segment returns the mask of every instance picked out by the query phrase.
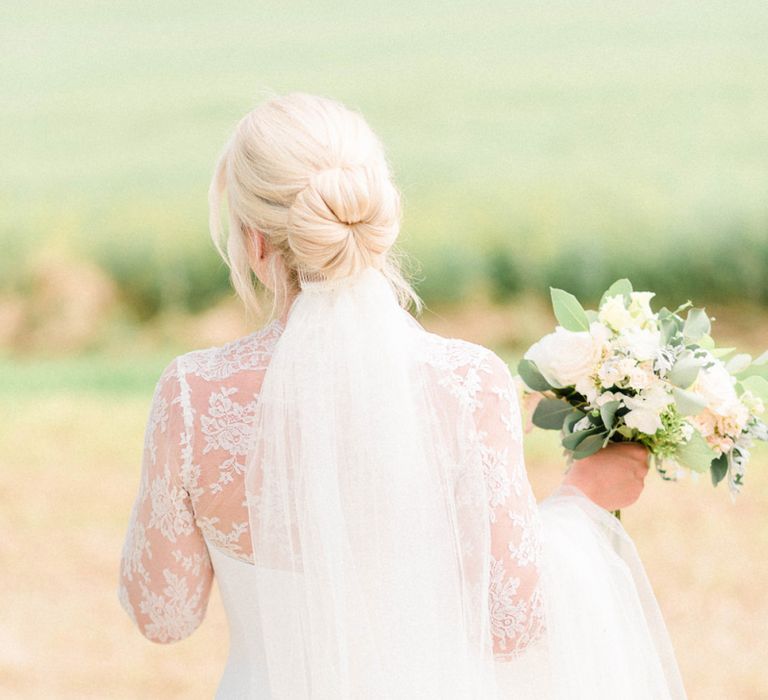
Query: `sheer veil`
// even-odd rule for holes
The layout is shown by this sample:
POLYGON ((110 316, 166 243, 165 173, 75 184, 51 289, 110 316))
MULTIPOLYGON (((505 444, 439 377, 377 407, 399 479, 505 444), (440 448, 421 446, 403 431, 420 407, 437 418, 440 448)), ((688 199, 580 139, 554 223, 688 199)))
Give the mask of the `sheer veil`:
MULTIPOLYGON (((400 305, 385 275, 370 266, 350 277, 325 281, 304 280, 272 357, 258 400, 253 443, 246 462, 246 485, 261 621, 272 698, 495 698, 485 599, 489 587, 486 565, 471 566, 459 550, 459 542, 472 541, 473 562, 488 562, 489 531, 482 517, 463 520, 455 505, 453 477, 462 454, 460 416, 448 432, 438 394, 421 359, 420 326, 400 305)), ((465 496, 476 504, 484 503, 480 483, 477 494, 465 496)))
POLYGON ((634 545, 619 522, 574 487, 562 487, 538 505, 544 554, 541 582, 547 628, 545 637, 511 662, 499 663, 492 650, 489 603, 491 537, 482 464, 477 465, 472 448, 472 414, 448 412, 444 394, 425 355, 424 329, 400 305, 385 275, 370 266, 353 276, 331 281, 303 281, 267 369, 257 404, 254 437, 246 462, 246 492, 255 565, 255 596, 259 609, 265 668, 272 698, 496 700, 685 699, 685 693, 666 627, 634 545))

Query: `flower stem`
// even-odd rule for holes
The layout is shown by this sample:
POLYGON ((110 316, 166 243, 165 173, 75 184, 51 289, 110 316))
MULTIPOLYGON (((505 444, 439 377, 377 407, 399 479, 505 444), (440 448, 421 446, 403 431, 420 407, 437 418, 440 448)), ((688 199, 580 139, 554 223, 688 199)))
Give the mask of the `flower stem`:
POLYGON ((619 509, 612 511, 613 515, 619 520, 621 520, 621 510, 619 509))

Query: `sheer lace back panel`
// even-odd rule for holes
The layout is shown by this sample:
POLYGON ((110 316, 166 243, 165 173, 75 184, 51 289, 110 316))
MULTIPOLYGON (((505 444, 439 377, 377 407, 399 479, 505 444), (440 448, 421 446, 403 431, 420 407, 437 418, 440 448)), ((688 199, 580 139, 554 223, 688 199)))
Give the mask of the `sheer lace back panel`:
MULTIPOLYGON (((156 386, 146 430, 141 478, 122 554, 119 594, 122 605, 144 635, 157 642, 170 642, 185 638, 202 622, 214 574, 208 547, 242 562, 253 563, 244 480, 244 470, 258 394, 273 349, 284 326, 276 320, 259 331, 220 348, 201 350, 179 356, 164 370, 156 386)), ((455 489, 456 509, 462 510, 462 494, 473 494, 478 478, 483 481, 486 505, 484 518, 491 533, 492 552, 488 562, 491 584, 480 607, 489 616, 490 642, 497 660, 512 659, 542 635, 543 619, 539 582, 541 550, 539 513, 524 466, 520 417, 515 387, 506 364, 490 350, 466 341, 444 338, 423 330, 425 359, 434 371, 434 380, 444 393, 445 421, 469 414, 472 418, 472 451, 456 473, 455 489)), ((464 551, 461 556, 470 561, 474 552, 464 551)))

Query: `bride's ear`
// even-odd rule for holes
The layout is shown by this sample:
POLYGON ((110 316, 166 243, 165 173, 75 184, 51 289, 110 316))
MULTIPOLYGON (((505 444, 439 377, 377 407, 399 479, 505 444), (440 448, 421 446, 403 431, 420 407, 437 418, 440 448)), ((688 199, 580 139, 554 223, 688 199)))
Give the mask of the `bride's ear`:
POLYGON ((262 266, 262 262, 266 256, 266 240, 263 233, 257 230, 248 228, 243 226, 242 230, 245 238, 245 242, 251 267, 255 269, 262 266))

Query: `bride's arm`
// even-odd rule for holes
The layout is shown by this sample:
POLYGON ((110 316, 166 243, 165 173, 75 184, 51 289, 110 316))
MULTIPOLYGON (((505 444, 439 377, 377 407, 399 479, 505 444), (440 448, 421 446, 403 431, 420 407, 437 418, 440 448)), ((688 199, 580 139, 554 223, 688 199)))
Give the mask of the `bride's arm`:
POLYGON ((539 587, 541 560, 540 523, 537 503, 528 478, 523 455, 522 426, 515 384, 505 362, 491 352, 488 360, 476 415, 487 487, 491 533, 491 577, 489 599, 494 654, 497 660, 511 660, 542 635, 544 628, 543 613, 539 587))
POLYGON ((140 484, 133 507, 121 557, 118 594, 122 606, 144 636, 153 641, 161 643, 173 642, 189 636, 200 624, 205 613, 212 581, 212 569, 205 542, 196 524, 190 497, 182 480, 187 460, 191 459, 191 421, 175 359, 163 372, 156 386, 145 436, 140 484))

